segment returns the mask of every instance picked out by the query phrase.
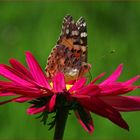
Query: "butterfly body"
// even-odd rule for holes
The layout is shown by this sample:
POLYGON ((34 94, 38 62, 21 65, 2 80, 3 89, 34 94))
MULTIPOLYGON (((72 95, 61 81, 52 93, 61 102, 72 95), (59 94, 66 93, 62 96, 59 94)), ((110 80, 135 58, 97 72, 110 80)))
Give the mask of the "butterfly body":
POLYGON ((65 80, 67 81, 74 80, 78 79, 78 78, 83 76, 90 68, 90 64, 87 63, 87 39, 86 24, 83 18, 81 18, 76 22, 75 23, 71 16, 65 16, 63 24, 61 34, 56 46, 52 49, 50 56, 48 58, 47 65, 45 69, 46 70, 46 74, 48 78, 53 78, 54 75, 58 72, 63 72, 65 76, 65 80))

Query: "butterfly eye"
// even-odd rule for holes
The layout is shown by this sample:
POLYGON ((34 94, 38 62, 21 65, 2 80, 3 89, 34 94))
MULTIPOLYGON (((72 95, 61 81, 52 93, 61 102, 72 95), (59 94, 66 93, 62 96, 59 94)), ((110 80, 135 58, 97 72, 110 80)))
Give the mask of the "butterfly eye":
POLYGON ((91 65, 87 63, 83 62, 82 64, 84 68, 84 69, 88 69, 88 71, 91 67, 91 65))

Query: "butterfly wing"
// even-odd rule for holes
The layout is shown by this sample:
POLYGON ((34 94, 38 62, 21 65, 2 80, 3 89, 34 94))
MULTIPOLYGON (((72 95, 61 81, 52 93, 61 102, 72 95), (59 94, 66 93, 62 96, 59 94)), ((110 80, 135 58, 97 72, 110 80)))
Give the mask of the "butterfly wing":
POLYGON ((53 48, 49 57, 48 58, 46 69, 45 68, 47 77, 51 78, 59 71, 64 73, 66 81, 73 80, 74 80, 81 76, 85 73, 85 69, 89 69, 89 65, 85 62, 87 62, 87 34, 86 23, 82 17, 76 22, 73 19, 70 15, 69 15, 64 18, 64 19, 60 36, 57 42, 57 45, 53 48))

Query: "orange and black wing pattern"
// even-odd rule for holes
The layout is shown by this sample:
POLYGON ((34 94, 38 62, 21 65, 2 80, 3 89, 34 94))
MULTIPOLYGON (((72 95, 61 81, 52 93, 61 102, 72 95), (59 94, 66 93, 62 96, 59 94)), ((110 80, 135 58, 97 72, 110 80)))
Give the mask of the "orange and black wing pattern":
POLYGON ((64 17, 64 19, 60 36, 55 47, 52 50, 49 56, 47 61, 47 65, 45 69, 46 70, 46 74, 48 78, 53 78, 53 77, 57 72, 61 72, 64 73, 66 81, 73 80, 75 80, 82 76, 90 69, 90 65, 88 64, 87 63, 87 33, 86 24, 85 20, 81 17, 80 19, 75 22, 72 17, 73 16, 67 15, 69 16, 64 17))

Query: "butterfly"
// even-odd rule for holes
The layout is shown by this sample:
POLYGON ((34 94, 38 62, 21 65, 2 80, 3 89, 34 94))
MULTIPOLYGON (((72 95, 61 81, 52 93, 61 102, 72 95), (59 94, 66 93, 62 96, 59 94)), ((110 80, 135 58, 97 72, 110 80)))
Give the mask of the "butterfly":
POLYGON ((72 17, 73 16, 68 15, 66 16, 65 16, 63 21, 61 33, 59 38, 55 46, 52 50, 48 58, 47 63, 45 70, 46 72, 46 76, 51 79, 57 72, 61 72, 63 73, 65 77, 65 81, 68 82, 72 80, 76 80, 83 76, 90 70, 91 66, 91 65, 87 63, 87 39, 87 29, 85 20, 81 17, 75 22, 72 17))

